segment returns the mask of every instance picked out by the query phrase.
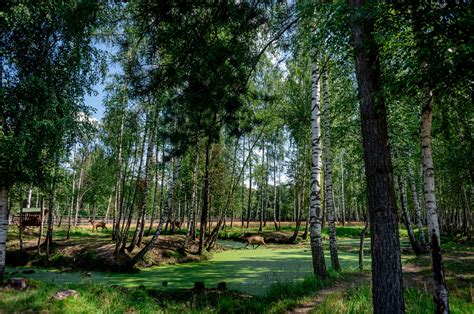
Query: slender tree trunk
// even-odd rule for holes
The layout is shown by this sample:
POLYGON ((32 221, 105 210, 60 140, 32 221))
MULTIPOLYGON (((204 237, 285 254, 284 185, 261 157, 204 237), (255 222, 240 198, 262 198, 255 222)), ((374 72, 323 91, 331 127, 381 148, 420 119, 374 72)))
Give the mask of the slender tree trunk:
POLYGON ((104 219, 104 223, 107 224, 108 224, 108 217, 110 209, 110 207, 112 200, 112 195, 110 195, 107 203, 107 206, 104 219))
POLYGON ((249 224, 251 212, 252 202, 252 161, 251 152, 252 154, 250 143, 250 138, 249 140, 249 183, 248 202, 247 207, 247 211, 246 220, 247 218, 246 224, 246 228, 249 228, 249 224))
MULTIPOLYGON (((433 92, 428 81, 426 80, 424 90, 426 102, 423 106, 421 112, 421 138, 422 156, 424 187, 424 192, 427 215, 428 234, 430 241, 430 247, 432 259, 432 265, 434 290, 435 313, 450 313, 447 287, 445 279, 444 268, 442 259, 440 235, 435 189, 435 181, 431 142, 432 116, 433 92)), ((420 11, 418 7, 414 7, 412 11, 413 27, 414 38, 417 49, 417 55, 421 64, 420 70, 425 78, 427 77, 426 69, 428 68, 429 64, 426 54, 422 28, 423 24, 420 11)))
POLYGON ((40 248, 41 246, 41 242, 43 233, 44 219, 44 200, 43 195, 40 200, 40 205, 39 203, 40 209, 40 228, 38 236, 37 247, 37 253, 40 254, 41 252, 40 248))
MULTIPOLYGON (((262 183, 260 187, 261 191, 260 196, 260 203, 259 228, 259 232, 263 231, 262 230, 264 217, 264 198, 265 184, 263 181, 263 177, 262 179, 262 183)), ((264 167, 265 163, 265 143, 263 140, 262 149, 262 168, 264 167)))
POLYGON ((53 226, 54 228, 53 219, 53 214, 55 209, 56 195, 55 197, 56 192, 56 188, 54 184, 52 184, 51 190, 49 193, 49 209, 48 213, 47 232, 45 241, 46 243, 46 251, 48 261, 50 258, 50 248, 53 243, 53 226))
POLYGON ((210 173, 210 159, 211 139, 208 137, 205 149, 205 173, 203 191, 203 200, 201 216, 200 229, 199 243, 198 254, 201 255, 203 251, 204 239, 206 232, 207 222, 209 211, 210 173))
POLYGON ((392 165, 391 165, 387 122, 385 104, 380 84, 381 76, 378 55, 378 48, 373 36, 374 28, 374 22, 371 16, 361 11, 365 8, 364 0, 349 0, 349 4, 355 11, 352 29, 356 74, 359 90, 365 168, 367 184, 367 195, 371 237, 372 267, 372 284, 374 313, 405 313, 404 302, 397 211, 393 183, 392 165))
POLYGON ((19 210, 20 208, 19 214, 20 212, 19 225, 19 249, 22 251, 24 249, 23 244, 23 229, 24 231, 23 214, 23 192, 21 188, 20 189, 20 202, 19 204, 20 206, 19 210))
POLYGON ((136 244, 140 247, 142 243, 145 225, 145 218, 146 210, 148 202, 149 195, 151 191, 151 181, 153 161, 153 154, 155 143, 156 136, 155 135, 155 130, 156 122, 153 122, 153 126, 151 130, 149 143, 147 149, 147 158, 145 168, 145 181, 144 194, 143 198, 144 198, 137 223, 138 240, 136 244))
POLYGON ((31 186, 28 191, 28 195, 26 208, 31 208, 32 191, 32 190, 31 186))
POLYGON ((430 94, 427 103, 422 111, 421 138, 423 161, 424 194, 427 213, 428 234, 430 241, 430 247, 432 259, 432 264, 434 288, 434 302, 437 313, 450 313, 448 297, 448 292, 445 279, 444 269, 441 252, 440 231, 437 211, 435 191, 435 185, 434 168, 432 156, 431 139, 432 117, 432 94, 430 94))
POLYGON ((325 197, 326 211, 329 229, 329 243, 332 268, 336 271, 340 271, 341 267, 339 261, 337 247, 336 231, 334 215, 333 189, 332 178, 332 158, 331 154, 330 123, 330 115, 329 108, 330 106, 329 91, 327 73, 327 69, 324 65, 322 75, 323 109, 323 120, 325 131, 325 166, 326 172, 324 177, 325 181, 325 197))
POLYGON ((312 149, 311 180, 310 205, 309 209, 310 229, 310 241, 311 245, 313 269, 315 275, 323 279, 327 278, 327 273, 324 254, 322 238, 322 219, 321 196, 321 186, 320 182, 321 168, 321 159, 320 116, 320 79, 318 65, 318 61, 313 51, 312 74, 311 128, 312 138, 311 151, 312 149))
POLYGON ((173 171, 173 175, 170 183, 168 189, 167 201, 164 205, 163 210, 161 211, 159 223, 156 230, 153 235, 152 239, 134 256, 128 265, 130 268, 136 265, 140 261, 141 261, 146 254, 154 247, 158 238, 162 231, 163 226, 169 219, 170 212, 174 206, 174 201, 175 189, 179 175, 181 167, 181 160, 182 159, 178 158, 173 171))
POLYGON ((273 221, 276 232, 277 231, 279 230, 277 222, 277 186, 276 175, 277 171, 276 164, 276 144, 274 144, 273 165, 273 186, 274 184, 273 191, 273 221))
POLYGON ((365 225, 361 232, 360 236, 359 255, 359 269, 362 271, 364 268, 364 243, 367 230, 369 226, 368 222, 366 219, 365 225))
MULTIPOLYGON (((75 197, 76 189, 75 191, 76 183, 76 172, 77 171, 73 170, 72 183, 72 188, 71 205, 69 208, 68 222, 68 226, 66 240, 70 240, 70 233, 72 225, 72 218, 75 201, 75 197)), ((74 145, 72 160, 74 162, 75 160, 77 145, 74 145)))
POLYGON ((154 223, 156 212, 158 201, 158 183, 159 171, 158 167, 159 163, 159 149, 157 144, 156 146, 155 159, 155 163, 156 167, 154 179, 154 189, 153 202, 152 211, 150 219, 150 224, 148 229, 146 233, 147 236, 150 235, 154 223))
POLYGON ((408 211, 408 207, 405 187, 400 176, 398 176, 398 189, 400 200, 401 207, 403 215, 405 226, 407 230, 411 246, 416 256, 418 256, 422 253, 422 249, 420 245, 415 236, 414 230, 413 229, 410 215, 408 211))
POLYGON ((0 283, 3 279, 5 267, 6 243, 8 231, 8 190, 5 186, 0 186, 0 283))
POLYGON ((197 180, 199 165, 199 147, 197 143, 196 147, 195 158, 195 163, 193 171, 192 179, 193 183, 192 192, 191 203, 191 207, 189 219, 188 228, 185 240, 182 249, 184 252, 188 246, 189 240, 192 236, 192 232, 194 228, 196 219, 197 205, 197 180))
POLYGON ((422 251, 427 251, 427 245, 425 239, 423 228, 423 223, 421 217, 421 207, 419 202, 415 179, 414 175, 413 170, 410 166, 409 168, 409 175, 414 206, 415 208, 415 216, 418 228, 419 234, 419 242, 422 249, 422 251))
MULTIPOLYGON (((145 148, 148 131, 148 128, 145 126, 141 148, 141 152, 135 185, 134 191, 131 204, 129 206, 129 213, 127 221, 125 230, 122 237, 122 245, 120 249, 121 253, 125 250, 133 217, 134 207, 138 194, 142 194, 144 194, 146 183, 141 178, 142 171, 143 165, 143 161, 145 153, 145 148)), ((138 236, 136 228, 130 244, 127 249, 130 253, 134 249, 136 242, 137 236, 138 236)), ((147 201, 141 195, 140 200, 139 207, 141 208, 143 203, 147 201)), ((139 216, 137 218, 137 224, 139 223, 141 218, 139 212, 139 216)))
POLYGON ((84 166, 85 161, 85 157, 83 157, 81 164, 81 168, 79 177, 79 181, 77 187, 77 194, 76 201, 75 212, 74 227, 77 227, 78 221, 78 217, 81 204, 82 200, 82 194, 80 193, 81 191, 84 174, 84 172, 85 164, 84 166))
POLYGON ((340 209, 342 221, 342 225, 344 226, 346 221, 345 210, 345 196, 344 177, 344 169, 343 156, 343 152, 341 152, 340 164, 341 172, 341 184, 340 203, 340 209))

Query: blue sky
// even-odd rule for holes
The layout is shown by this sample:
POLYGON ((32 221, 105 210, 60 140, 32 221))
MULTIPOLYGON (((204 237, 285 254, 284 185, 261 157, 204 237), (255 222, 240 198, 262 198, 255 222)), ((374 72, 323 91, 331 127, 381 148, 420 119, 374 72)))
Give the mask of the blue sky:
POLYGON ((107 66, 107 75, 104 81, 94 85, 93 89, 96 93, 96 95, 85 95, 85 104, 94 108, 95 112, 91 115, 100 121, 103 117, 105 109, 103 105, 103 101, 105 97, 105 88, 107 81, 111 75, 119 71, 119 65, 112 63, 111 58, 113 54, 117 53, 117 47, 110 44, 106 44, 101 42, 99 42, 94 45, 106 54, 107 66))

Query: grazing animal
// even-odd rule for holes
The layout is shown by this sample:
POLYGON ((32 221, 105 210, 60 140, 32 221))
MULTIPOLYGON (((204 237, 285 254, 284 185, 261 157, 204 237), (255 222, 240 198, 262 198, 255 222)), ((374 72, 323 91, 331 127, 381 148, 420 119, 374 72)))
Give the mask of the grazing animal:
POLYGON ((92 225, 93 226, 92 231, 97 230, 97 228, 101 227, 102 229, 101 228, 102 232, 104 229, 107 230, 108 230, 106 226, 105 222, 101 221, 102 222, 95 222, 95 220, 91 219, 89 221, 92 225))
POLYGON ((267 246, 262 236, 255 235, 255 236, 242 237, 246 242, 247 240, 247 245, 244 247, 246 248, 251 244, 254 249, 258 248, 259 246, 263 244, 266 248, 267 246), (255 244, 257 244, 257 247, 255 247, 255 244))

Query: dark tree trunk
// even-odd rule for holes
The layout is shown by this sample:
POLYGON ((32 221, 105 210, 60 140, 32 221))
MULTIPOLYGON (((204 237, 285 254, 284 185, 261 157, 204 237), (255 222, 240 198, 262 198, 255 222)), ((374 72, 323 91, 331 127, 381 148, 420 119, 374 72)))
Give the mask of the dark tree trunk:
POLYGON ((404 301, 397 214, 390 154, 385 104, 380 85, 381 77, 378 56, 378 48, 373 36, 374 22, 370 16, 361 12, 365 6, 363 0, 348 0, 354 11, 355 18, 352 31, 354 46, 355 65, 359 91, 365 167, 367 182, 367 196, 371 235, 372 265, 372 281, 373 303, 375 313, 405 313, 404 301))

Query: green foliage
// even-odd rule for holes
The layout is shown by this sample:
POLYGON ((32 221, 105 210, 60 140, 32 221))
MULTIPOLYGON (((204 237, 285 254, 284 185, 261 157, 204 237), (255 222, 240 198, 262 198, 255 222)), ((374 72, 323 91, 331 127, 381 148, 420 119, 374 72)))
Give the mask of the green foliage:
POLYGON ((55 176, 55 170, 68 148, 87 123, 88 108, 83 104, 84 94, 97 79, 96 67, 100 60, 96 49, 92 47, 92 34, 100 22, 101 1, 68 1, 64 2, 48 1, 38 4, 32 1, 6 3, 0 18, 2 29, 9 29, 1 33, 2 54, 1 59, 2 74, 0 114, 2 126, 0 148, 3 154, 2 159, 8 161, 7 173, 2 173, 2 186, 9 186, 14 183, 24 181, 44 186, 55 176))

